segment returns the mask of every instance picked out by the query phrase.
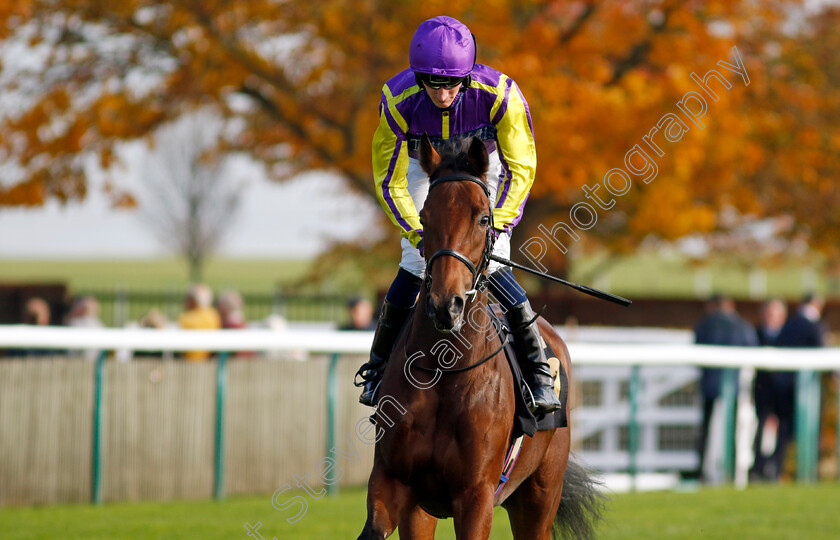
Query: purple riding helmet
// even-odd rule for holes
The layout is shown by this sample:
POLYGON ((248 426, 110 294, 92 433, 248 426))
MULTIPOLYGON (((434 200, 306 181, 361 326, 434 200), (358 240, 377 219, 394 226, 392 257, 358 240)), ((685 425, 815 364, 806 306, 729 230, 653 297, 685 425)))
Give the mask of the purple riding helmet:
POLYGON ((410 69, 415 72, 444 77, 467 77, 473 69, 476 57, 476 49, 474 36, 464 24, 454 18, 446 16, 438 16, 421 23, 414 35, 411 42, 409 56, 410 69))

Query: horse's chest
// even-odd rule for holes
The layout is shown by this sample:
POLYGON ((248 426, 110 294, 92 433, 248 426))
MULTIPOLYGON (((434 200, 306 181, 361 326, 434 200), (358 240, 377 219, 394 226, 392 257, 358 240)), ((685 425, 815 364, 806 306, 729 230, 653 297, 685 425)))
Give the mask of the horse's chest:
POLYGON ((512 396, 491 384, 478 391, 474 388, 451 386, 451 399, 443 399, 431 406, 411 408, 392 428, 388 429, 380 443, 383 457, 389 474, 424 491, 436 489, 446 489, 446 485, 455 478, 462 482, 461 476, 476 466, 475 457, 484 456, 478 462, 489 464, 494 459, 486 459, 490 455, 504 451, 511 431, 503 426, 512 426, 512 396))
POLYGON ((412 475, 421 470, 426 471, 433 468, 439 449, 440 443, 435 423, 424 419, 414 419, 420 421, 411 421, 411 419, 405 419, 392 428, 391 433, 385 435, 382 440, 382 455, 387 456, 386 463, 389 473, 407 482, 412 475))

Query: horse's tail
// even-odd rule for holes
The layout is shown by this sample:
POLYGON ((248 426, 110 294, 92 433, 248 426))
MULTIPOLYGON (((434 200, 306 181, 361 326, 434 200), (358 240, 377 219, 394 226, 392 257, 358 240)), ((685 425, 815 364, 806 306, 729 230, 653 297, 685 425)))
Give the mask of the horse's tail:
POLYGON ((574 460, 574 456, 570 456, 565 472, 561 501, 554 522, 552 534, 553 540, 558 540, 564 538, 573 538, 581 540, 594 538, 596 523, 601 520, 606 498, 602 491, 603 484, 594 470, 586 468, 574 460))

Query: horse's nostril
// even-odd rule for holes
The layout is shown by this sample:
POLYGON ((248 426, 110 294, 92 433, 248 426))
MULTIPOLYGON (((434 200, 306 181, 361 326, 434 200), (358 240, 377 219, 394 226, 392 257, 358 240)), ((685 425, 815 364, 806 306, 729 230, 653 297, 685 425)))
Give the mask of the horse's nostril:
POLYGON ((428 295, 426 299, 426 307, 427 315, 430 317, 434 318, 435 316, 436 311, 434 305, 433 299, 432 299, 431 295, 428 295))
POLYGON ((461 296, 457 295, 451 298, 449 302, 449 311, 452 316, 456 317, 462 313, 465 305, 464 299, 461 296))

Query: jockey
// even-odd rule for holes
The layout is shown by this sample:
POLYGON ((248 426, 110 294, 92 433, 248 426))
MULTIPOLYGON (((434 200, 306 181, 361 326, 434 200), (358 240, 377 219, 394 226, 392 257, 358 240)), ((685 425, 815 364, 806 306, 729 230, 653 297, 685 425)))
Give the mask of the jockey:
MULTIPOLYGON (((402 257, 397 275, 389 289, 380 313, 369 359, 357 373, 363 380, 356 385, 365 387, 359 401, 372 407, 376 404, 378 387, 393 345, 417 298, 425 270, 425 260, 422 254, 423 234, 418 212, 423 205, 429 189, 429 178, 419 165, 418 152, 421 136, 426 132, 434 145, 452 137, 480 137, 491 152, 487 181, 491 196, 496 240, 493 253, 509 259, 511 230, 519 221, 535 177, 536 153, 530 112, 524 96, 511 78, 485 65, 477 64, 475 38, 466 26, 454 18, 441 16, 422 22, 412 38, 409 55, 410 67, 390 79, 382 88, 379 124, 373 139, 373 169, 377 196, 385 212, 401 233, 402 257)), ((549 413, 560 406, 533 312, 525 292, 515 279, 511 270, 492 261, 489 268, 489 289, 505 312, 512 327, 515 348, 533 396, 532 411, 549 413)))

